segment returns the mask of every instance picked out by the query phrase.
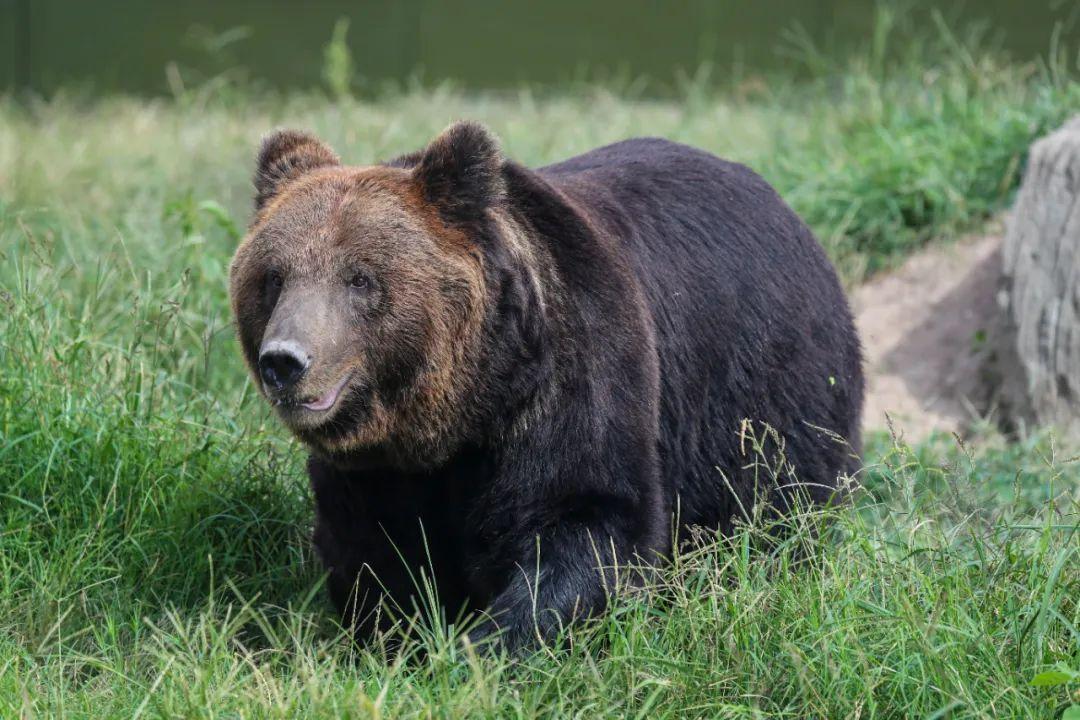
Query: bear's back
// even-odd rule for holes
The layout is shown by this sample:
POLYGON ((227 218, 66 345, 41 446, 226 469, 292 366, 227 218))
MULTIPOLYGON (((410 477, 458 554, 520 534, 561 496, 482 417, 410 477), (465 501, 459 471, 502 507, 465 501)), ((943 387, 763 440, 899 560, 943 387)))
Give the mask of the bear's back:
POLYGON ((741 164, 726 161, 700 150, 661 139, 643 138, 606 146, 537 171, 552 185, 568 196, 623 248, 649 306, 661 372, 660 449, 666 481, 678 495, 683 523, 727 526, 740 501, 749 506, 754 482, 742 468, 753 462, 744 421, 764 422, 782 433, 786 456, 814 500, 824 500, 835 486, 837 474, 854 470, 853 453, 858 451, 863 385, 860 348, 849 307, 831 264, 808 228, 761 177, 741 164), (850 447, 822 437, 821 427, 846 439, 850 447), (718 489, 726 480, 739 492, 739 501, 718 489))

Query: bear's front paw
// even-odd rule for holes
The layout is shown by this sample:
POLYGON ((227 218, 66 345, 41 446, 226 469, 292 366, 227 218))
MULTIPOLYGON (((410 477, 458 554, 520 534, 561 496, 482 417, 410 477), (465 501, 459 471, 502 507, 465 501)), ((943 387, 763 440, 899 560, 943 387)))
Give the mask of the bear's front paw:
POLYGON ((536 646, 540 640, 533 629, 511 623, 505 622, 499 623, 489 617, 486 617, 471 629, 464 633, 463 640, 469 645, 485 653, 496 653, 505 652, 511 655, 521 655, 536 646))

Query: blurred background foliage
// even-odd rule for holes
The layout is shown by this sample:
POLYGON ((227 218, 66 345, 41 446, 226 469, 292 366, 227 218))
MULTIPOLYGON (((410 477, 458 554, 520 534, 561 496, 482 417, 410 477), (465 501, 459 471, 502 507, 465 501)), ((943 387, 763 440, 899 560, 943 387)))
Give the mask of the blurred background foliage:
MULTIPOLYGON (((287 0, 94 0, 0 0, 0 88, 17 88, 47 95, 73 86, 95 93, 162 94, 227 70, 245 72, 267 86, 282 90, 309 89, 324 79, 322 50, 335 21, 357 71, 348 78, 351 90, 366 93, 419 78, 432 84, 449 80, 471 89, 554 87, 583 82, 634 84, 650 94, 671 94, 702 66, 710 67, 713 82, 734 87, 764 75, 804 75, 859 48, 879 29, 877 4, 863 0, 678 0, 602 0, 584 3, 575 0, 442 2, 435 0, 321 0, 312 3, 287 0)), ((1045 54, 1052 34, 1067 42, 1080 32, 1080 4, 1066 0, 986 0, 942 4, 905 0, 883 4, 923 35, 939 12, 950 27, 976 28, 988 43, 1025 62, 1045 54)))

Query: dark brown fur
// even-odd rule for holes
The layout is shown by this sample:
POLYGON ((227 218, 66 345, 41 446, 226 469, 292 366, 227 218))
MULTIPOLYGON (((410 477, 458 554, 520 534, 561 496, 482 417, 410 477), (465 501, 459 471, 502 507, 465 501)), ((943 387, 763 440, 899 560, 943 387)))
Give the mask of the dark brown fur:
POLYGON ((561 624, 602 609, 615 583, 613 565, 670 551, 672 515, 677 506, 681 524, 728 530, 741 511, 763 497, 782 512, 797 494, 824 503, 835 493, 838 475, 856 468, 862 388, 860 351, 847 305, 832 268, 809 231, 765 183, 748 169, 660 139, 626 141, 535 172, 502 158, 494 140, 481 126, 460 122, 419 152, 375 167, 342 167, 331 150, 310 136, 288 132, 269 137, 258 157, 256 216, 232 266, 231 293, 244 356, 282 419, 312 450, 309 467, 317 508, 315 545, 328 568, 331 596, 362 637, 383 621, 375 611, 384 598, 412 610, 418 567, 435 573, 440 601, 448 611, 487 610, 488 618, 473 638, 501 629, 503 642, 514 648, 553 634, 561 624), (770 424, 796 473, 764 478, 746 455, 742 435, 748 421, 770 424), (264 367, 268 352, 284 343, 305 360, 302 374, 282 385, 264 367))

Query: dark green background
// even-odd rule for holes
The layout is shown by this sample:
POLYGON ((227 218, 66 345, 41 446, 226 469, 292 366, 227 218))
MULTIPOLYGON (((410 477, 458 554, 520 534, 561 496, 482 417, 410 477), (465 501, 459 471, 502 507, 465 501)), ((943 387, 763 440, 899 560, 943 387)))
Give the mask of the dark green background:
MULTIPOLYGON (((251 76, 285 89, 319 84, 323 49, 337 17, 350 17, 349 43, 359 76, 369 85, 407 78, 419 69, 426 82, 453 79, 469 87, 498 88, 527 82, 545 86, 570 80, 650 77, 661 87, 706 60, 716 63, 717 80, 777 70, 791 71, 794 63, 776 50, 783 44, 782 32, 801 25, 817 46, 832 55, 868 40, 873 24, 874 4, 866 0, 689 0, 674 2, 647 0, 461 2, 403 1, 291 0, 0 0, 0 88, 21 87, 48 95, 59 87, 155 94, 167 91, 165 66, 175 60, 187 77, 206 77, 227 67, 242 67, 251 76), (247 35, 218 53, 207 51, 200 39, 234 28, 245 28, 247 35)), ((985 20, 991 37, 1020 60, 1047 52, 1053 28, 1059 23, 1065 41, 1076 50, 1080 18, 1080 3, 1073 0, 984 0, 962 4, 942 2, 938 4, 956 27, 985 20)), ((929 12, 910 3, 900 5, 916 25, 929 24, 929 12)))

